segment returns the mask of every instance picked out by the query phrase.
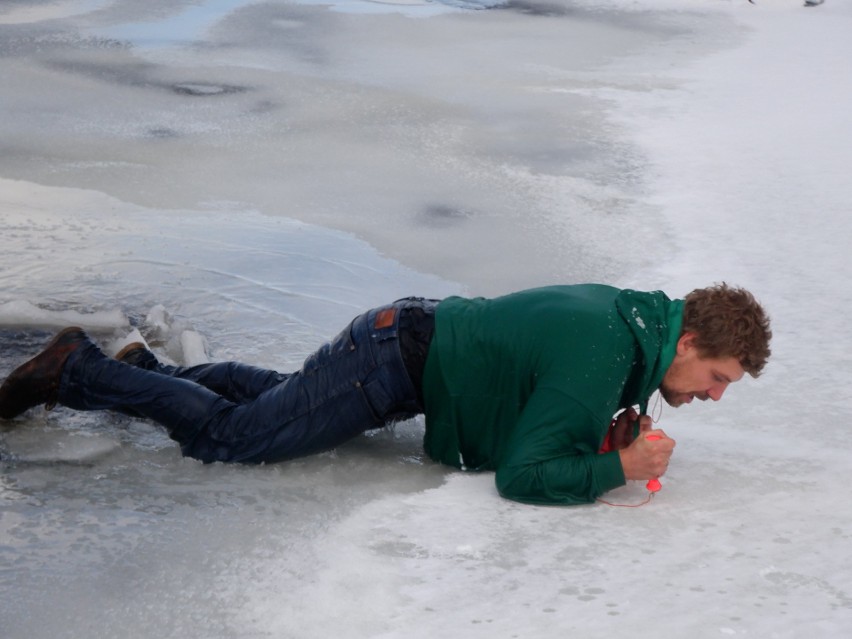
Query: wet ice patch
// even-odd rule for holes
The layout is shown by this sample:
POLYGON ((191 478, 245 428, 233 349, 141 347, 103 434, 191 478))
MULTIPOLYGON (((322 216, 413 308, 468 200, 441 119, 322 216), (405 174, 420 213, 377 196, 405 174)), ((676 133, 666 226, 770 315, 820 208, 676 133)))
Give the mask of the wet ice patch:
POLYGON ((179 95, 184 95, 200 97, 209 97, 237 93, 244 92, 246 88, 237 86, 227 85, 220 85, 207 83, 193 82, 185 82, 172 85, 172 90, 179 95))
POLYGON ((155 210, 132 206, 92 192, 49 188, 4 180, 0 208, 5 220, 5 249, 0 255, 0 267, 9 284, 0 309, 0 327, 57 327, 76 323, 111 338, 123 337, 135 327, 155 346, 167 346, 173 359, 204 359, 203 352, 225 346, 230 355, 248 357, 264 354, 280 363, 303 356, 362 310, 411 294, 440 298, 460 289, 435 277, 419 275, 377 255, 368 245, 347 235, 280 218, 268 218, 251 211, 234 209, 226 214, 219 205, 215 212, 155 210), (216 225, 206 223, 215 214, 216 225))
POLYGON ((440 227, 458 225, 463 223, 474 215, 471 211, 461 207, 443 204, 428 205, 420 214, 416 215, 416 220, 423 225, 440 227))
POLYGON ((59 0, 54 2, 40 3, 16 3, 10 2, 11 7, 5 7, 0 16, 0 25, 20 25, 37 23, 49 20, 54 20, 66 18, 91 12, 114 2, 116 0, 59 0))
POLYGON ((7 463, 12 462, 16 464, 92 464, 112 453, 118 449, 119 443, 113 438, 105 436, 76 434, 65 431, 21 428, 5 433, 0 447, 3 451, 2 458, 7 463))

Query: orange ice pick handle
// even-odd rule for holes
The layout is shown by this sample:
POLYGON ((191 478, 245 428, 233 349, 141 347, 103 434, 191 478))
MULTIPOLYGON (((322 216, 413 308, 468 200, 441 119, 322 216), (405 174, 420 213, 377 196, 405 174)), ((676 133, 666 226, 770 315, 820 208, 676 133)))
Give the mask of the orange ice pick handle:
MULTIPOLYGON (((662 486, 658 478, 653 478, 648 481, 646 485, 646 489, 653 493, 659 491, 662 487, 662 486)), ((652 435, 647 435, 646 439, 649 441, 657 441, 663 438, 659 435, 652 435)))

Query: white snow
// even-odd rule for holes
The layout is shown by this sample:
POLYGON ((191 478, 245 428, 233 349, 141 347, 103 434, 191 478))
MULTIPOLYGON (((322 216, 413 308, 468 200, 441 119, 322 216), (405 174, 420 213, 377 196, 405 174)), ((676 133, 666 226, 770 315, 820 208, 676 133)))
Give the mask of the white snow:
MULTIPOLYGON (((246 1, 152 2, 20 0, 0 6, 0 377, 37 349, 59 325, 82 324, 112 352, 138 337, 178 363, 234 358, 287 371, 359 311, 405 295, 496 294, 532 285, 593 280, 678 295, 721 279, 752 289, 773 317, 773 356, 763 377, 732 385, 721 402, 663 409, 658 425, 679 441, 661 491, 642 508, 536 508, 497 497, 491 474, 460 473, 431 463, 422 452, 419 419, 360 438, 332 453, 284 464, 255 467, 204 465, 185 459, 156 425, 118 415, 37 411, 0 426, 0 618, 3 637, 490 637, 848 637, 852 631, 852 514, 846 506, 852 473, 847 446, 852 398, 850 238, 852 4, 837 0, 807 9, 798 1, 559 0, 545 3, 426 2, 253 3, 246 1)), ((639 503, 647 494, 639 481, 606 496, 616 503, 639 503)))

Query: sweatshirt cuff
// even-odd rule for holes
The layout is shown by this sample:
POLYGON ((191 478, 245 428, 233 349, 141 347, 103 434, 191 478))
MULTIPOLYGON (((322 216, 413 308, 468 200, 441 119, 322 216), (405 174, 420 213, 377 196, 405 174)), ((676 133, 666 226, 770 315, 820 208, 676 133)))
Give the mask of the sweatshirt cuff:
POLYGON ((618 451, 612 451, 607 453, 595 455, 593 459, 593 492, 597 496, 626 484, 626 480, 618 451))

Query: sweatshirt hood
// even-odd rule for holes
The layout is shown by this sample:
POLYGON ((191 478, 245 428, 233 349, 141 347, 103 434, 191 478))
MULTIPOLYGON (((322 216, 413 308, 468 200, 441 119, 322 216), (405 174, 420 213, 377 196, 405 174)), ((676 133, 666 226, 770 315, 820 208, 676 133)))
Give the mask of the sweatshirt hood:
POLYGON ((616 307, 620 315, 632 332, 640 348, 643 358, 642 375, 634 387, 638 390, 641 413, 646 414, 648 400, 653 392, 657 389, 674 358, 682 326, 683 300, 670 300, 662 291, 642 292, 626 289, 616 297, 616 307))

